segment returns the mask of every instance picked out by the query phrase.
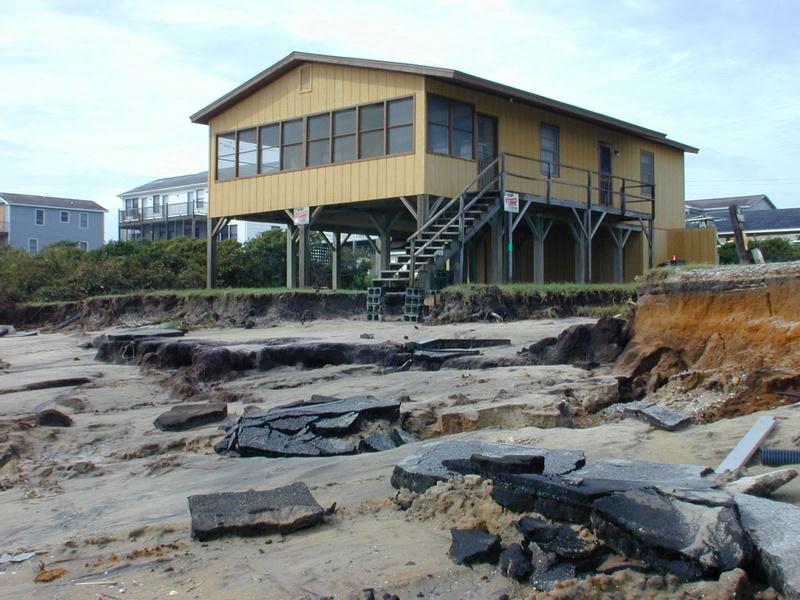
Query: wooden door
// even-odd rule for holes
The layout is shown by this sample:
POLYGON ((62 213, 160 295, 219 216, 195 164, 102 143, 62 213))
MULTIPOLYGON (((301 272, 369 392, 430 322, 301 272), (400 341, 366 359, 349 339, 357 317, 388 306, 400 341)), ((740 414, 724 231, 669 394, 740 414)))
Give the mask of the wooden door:
MULTIPOLYGON (((477 118, 477 153, 478 173, 482 172, 498 155, 497 119, 492 116, 478 113, 477 118)), ((479 185, 479 189, 482 189, 488 185, 497 174, 497 167, 482 176, 479 185)))

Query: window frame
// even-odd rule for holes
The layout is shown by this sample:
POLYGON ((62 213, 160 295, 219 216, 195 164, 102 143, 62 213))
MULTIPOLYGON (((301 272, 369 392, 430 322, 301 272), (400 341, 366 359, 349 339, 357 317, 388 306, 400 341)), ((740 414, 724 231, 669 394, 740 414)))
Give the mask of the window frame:
POLYGON ((333 149, 333 113, 339 111, 329 111, 304 116, 304 146, 305 150, 304 155, 304 168, 313 168, 333 164, 333 159, 332 153, 333 149), (328 156, 328 161, 319 163, 312 165, 309 164, 309 147, 312 142, 321 142, 327 140, 328 156), (311 138, 309 129, 311 120, 315 118, 327 116, 328 120, 327 137, 311 138))
POLYGON ((260 127, 256 126, 252 127, 249 127, 235 131, 236 140, 235 149, 235 172, 234 179, 253 176, 258 174, 259 170, 260 148, 260 127), (249 153, 255 153, 255 162, 253 165, 255 172, 251 174, 242 176, 240 175, 241 159, 241 134, 244 132, 248 132, 252 130, 255 132, 255 149, 248 152, 249 153))
POLYGON ((640 183, 643 185, 639 189, 638 195, 648 199, 653 199, 655 195, 655 153, 652 151, 640 149, 640 183), (646 154, 650 156, 651 181, 647 181, 645 177, 644 166, 644 158, 646 154))
POLYGON ((80 241, 79 239, 78 243, 78 247, 80 250, 87 251, 87 253, 89 249, 89 245, 88 241, 80 241))
POLYGON ((69 224, 70 222, 70 212, 65 210, 61 210, 60 212, 59 210, 59 222, 63 224, 69 224), (66 219, 64 218, 66 215, 66 219))
POLYGON ((357 106, 356 137, 356 160, 368 160, 380 158, 387 156, 387 107, 388 101, 385 100, 381 102, 372 102, 357 106), (362 157, 362 151, 361 136, 364 134, 374 133, 378 131, 382 131, 383 135, 382 153, 377 155, 366 157, 362 157), (361 127, 361 117, 362 109, 366 107, 372 107, 380 104, 382 104, 383 123, 382 127, 362 130, 361 127))
POLYGON ((45 209, 41 208, 35 208, 34 219, 34 224, 37 226, 46 226, 46 213, 45 209), (41 215, 41 224, 39 221, 39 215, 41 215))
POLYGON ((28 242, 27 249, 28 253, 33 254, 35 254, 39 252, 38 238, 28 238, 28 242), (31 250, 31 245, 32 241, 35 246, 35 250, 31 250))
MULTIPOLYGON (((251 177, 276 175, 286 172, 347 164, 348 163, 414 154, 416 150, 416 129, 417 125, 416 112, 417 105, 415 93, 354 105, 339 107, 326 111, 245 127, 240 130, 229 130, 216 133, 215 158, 215 182, 223 182, 235 179, 245 179, 251 177), (359 126, 361 117, 360 112, 364 106, 383 104, 383 154, 362 158, 359 126), (391 127, 411 127, 411 150, 393 154, 388 153, 388 111, 389 103, 402 100, 411 100, 411 123, 391 127), (308 145, 309 139, 307 133, 308 119, 321 115, 329 115, 329 136, 328 140, 329 162, 313 165, 308 164, 308 145), (239 132, 254 128, 256 129, 257 147, 257 172, 253 175, 240 176, 238 172, 239 154, 239 132), (262 128, 278 125, 280 160, 279 171, 263 173, 262 146, 261 136, 262 128), (223 137, 229 138, 233 135, 235 152, 232 159, 235 166, 233 178, 219 179, 219 139, 223 137), (346 137, 354 134, 356 150, 355 158, 336 162, 334 158, 334 149, 335 139, 346 137), (334 136, 334 114, 355 109, 355 133, 334 136), (294 121, 302 121, 302 142, 295 144, 283 144, 285 124, 294 121), (285 169, 284 147, 302 145, 302 165, 296 168, 285 169)), ((473 157, 475 152, 474 133, 474 106, 470 105, 473 110, 473 157)), ((376 128, 364 132, 380 131, 376 128)))
MULTIPOLYGON (((409 151, 394 153, 390 153, 389 148, 391 131, 393 130, 410 127, 411 131, 411 150, 413 153, 414 145, 414 124, 415 116, 413 98, 405 97, 385 101, 384 116, 384 127, 385 131, 384 136, 385 156, 394 156, 406 154, 409 151), (410 121, 407 123, 403 123, 395 125, 390 124, 390 104, 406 101, 411 99, 411 108, 410 121)), ((473 156, 474 154, 474 143, 473 145, 473 156)))
POLYGON ((344 164, 359 160, 359 133, 358 129, 359 119, 359 106, 344 108, 330 111, 331 119, 331 148, 330 152, 331 158, 331 164, 344 164), (350 133, 336 135, 335 130, 335 123, 336 115, 341 113, 353 111, 354 117, 353 131, 350 133), (354 154, 353 158, 340 161, 335 161, 336 140, 340 140, 344 138, 353 138, 354 154))
POLYGON ((216 134, 215 155, 215 181, 220 182, 229 181, 238 178, 238 130, 228 130, 216 134), (220 178, 220 167, 219 142, 221 138, 230 139, 225 136, 229 136, 233 134, 234 153, 233 156, 233 176, 224 179, 220 178))
POLYGON ((426 126, 426 151, 431 154, 462 160, 476 162, 477 110, 475 104, 453 98, 439 94, 433 93, 427 93, 428 104, 426 108, 425 122, 426 126), (427 112, 429 105, 429 101, 431 97, 435 97, 447 103, 447 115, 448 149, 447 153, 435 151, 430 148, 430 128, 431 124, 437 127, 446 127, 440 123, 432 123, 427 112), (454 154, 453 133, 455 131, 465 133, 468 131, 461 128, 454 127, 452 106, 454 103, 470 107, 471 117, 471 157, 468 158, 454 154))
POLYGON ((540 169, 540 174, 544 175, 548 175, 548 164, 552 164, 552 170, 549 175, 554 178, 560 177, 560 152, 561 148, 560 139, 560 128, 544 121, 540 121, 540 160, 542 161, 540 169), (556 160, 553 164, 549 161, 545 161, 543 154, 545 152, 544 143, 544 133, 545 129, 549 129, 555 132, 555 156, 556 160))
POLYGON ((89 228, 89 213, 85 212, 79 212, 79 229, 88 230, 89 228), (84 223, 84 218, 85 220, 85 226, 84 223))

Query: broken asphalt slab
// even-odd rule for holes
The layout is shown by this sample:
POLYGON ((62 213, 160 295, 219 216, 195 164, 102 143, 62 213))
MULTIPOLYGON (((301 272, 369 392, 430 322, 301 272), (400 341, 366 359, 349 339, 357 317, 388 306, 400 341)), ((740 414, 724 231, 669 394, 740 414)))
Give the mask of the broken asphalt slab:
POLYGON ((578 468, 586 462, 583 452, 574 450, 553 450, 476 440, 445 440, 427 444, 398 463, 393 470, 391 482, 396 489, 405 488, 420 494, 440 481, 444 481, 466 474, 449 468, 445 463, 456 465, 461 463, 468 464, 473 454, 499 458, 506 456, 544 456, 544 473, 552 475, 562 474, 578 468))
POLYGON ((800 508, 790 504, 757 497, 746 494, 736 494, 734 498, 739 511, 742 525, 756 548, 756 560, 768 577, 769 583, 784 595, 789 600, 800 600, 800 508))
POLYGON ((398 428, 400 413, 400 400, 379 399, 372 396, 355 396, 343 399, 324 397, 318 399, 319 403, 302 403, 244 415, 228 428, 226 437, 214 447, 219 454, 237 454, 244 457, 251 456, 284 457, 294 456, 309 457, 353 454, 357 452, 372 452, 393 449, 411 439, 410 435, 398 428))
POLYGON ((296 482, 290 485, 266 491, 227 492, 204 495, 197 495, 188 497, 192 535, 200 541, 207 541, 226 536, 252 536, 275 533, 285 534, 322 523, 326 512, 313 497, 305 483, 296 482))
POLYGON ((692 465, 675 465, 620 459, 609 459, 561 474, 557 477, 533 474, 499 474, 494 477, 493 499, 503 507, 516 512, 536 512, 548 518, 587 525, 595 501, 612 493, 659 485, 673 487, 706 490, 717 485, 715 479, 703 477, 712 470, 707 467, 692 465))
POLYGON ((636 401, 623 406, 623 414, 627 416, 632 416, 640 419, 660 429, 668 431, 675 431, 688 426, 692 421, 692 417, 688 414, 652 403, 641 401, 636 401))
POLYGON ((161 431, 183 431, 222 421, 227 417, 227 403, 203 403, 201 404, 190 404, 174 406, 168 411, 158 416, 154 421, 154 426, 161 431))
POLYGON ((450 530, 452 539, 449 554, 452 560, 458 564, 470 565, 480 563, 496 564, 501 551, 500 537, 479 529, 461 529, 455 528, 450 530))
POLYGON ((714 498, 707 504, 700 503, 696 492, 687 500, 652 489, 641 489, 612 494, 597 500, 593 506, 591 524, 597 537, 617 552, 625 556, 642 560, 652 568, 663 573, 677 575, 682 581, 690 581, 706 577, 717 577, 720 573, 734 569, 747 563, 752 553, 752 546, 739 521, 736 507, 720 504, 714 498))

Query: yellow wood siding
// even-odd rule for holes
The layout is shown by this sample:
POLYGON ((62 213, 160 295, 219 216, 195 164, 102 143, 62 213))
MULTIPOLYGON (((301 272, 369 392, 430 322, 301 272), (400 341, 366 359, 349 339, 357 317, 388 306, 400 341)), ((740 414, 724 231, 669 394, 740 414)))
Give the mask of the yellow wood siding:
POLYGON ((424 193, 424 122, 425 108, 424 77, 417 75, 313 63, 311 67, 311 92, 300 92, 299 69, 295 69, 211 120, 210 127, 210 216, 240 216, 310 205, 333 204, 424 193), (291 172, 214 182, 216 134, 357 105, 405 96, 414 96, 414 121, 415 153, 311 168, 291 172))
POLYGON ((675 229, 667 232, 666 251, 663 255, 658 256, 657 259, 662 262, 668 260, 674 255, 679 259, 691 264, 695 263, 718 264, 717 233, 716 228, 688 228, 686 229, 675 229))
POLYGON ((5 222, 6 218, 6 207, 4 204, 0 204, 0 223, 5 222))
MULTIPOLYGON (((497 117, 499 151, 535 158, 540 158, 540 126, 542 122, 559 127, 560 160, 563 164, 597 172, 599 166, 598 142, 607 142, 618 155, 613 155, 612 175, 640 180, 640 150, 653 152, 655 159, 656 193, 656 227, 667 229, 683 226, 684 192, 683 151, 653 143, 631 135, 593 125, 577 119, 510 101, 506 99, 431 79, 426 82, 426 91, 466 102, 475 106, 476 111, 497 117)), ((429 154, 426 158, 425 182, 427 194, 454 196, 478 174, 476 162, 429 154)), ((539 163, 510 157, 507 164, 508 172, 524 175, 539 175, 539 163)), ((545 187, 543 182, 529 182, 509 175, 507 187, 516 191, 544 195, 545 187)), ((553 195, 564 199, 586 202, 586 190, 565 185, 554 185, 553 195)), ((558 182, 582 185, 587 183, 586 173, 562 167, 558 182)), ((648 211, 648 203, 628 204, 631 210, 648 211)), ((595 191, 592 202, 599 203, 599 197, 595 191)), ((614 196, 614 204, 619 207, 619 195, 614 196)), ((599 185, 595 178, 593 186, 599 185)))

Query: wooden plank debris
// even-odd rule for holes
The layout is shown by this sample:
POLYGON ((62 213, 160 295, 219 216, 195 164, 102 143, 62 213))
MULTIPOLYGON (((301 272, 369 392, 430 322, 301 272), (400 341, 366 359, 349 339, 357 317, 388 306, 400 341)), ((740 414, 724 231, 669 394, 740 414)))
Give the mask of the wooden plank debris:
POLYGON ((742 467, 748 462, 764 440, 769 434, 775 426, 775 419, 770 416, 762 416, 758 420, 736 446, 720 464, 714 472, 721 474, 727 471, 734 471, 742 467))

